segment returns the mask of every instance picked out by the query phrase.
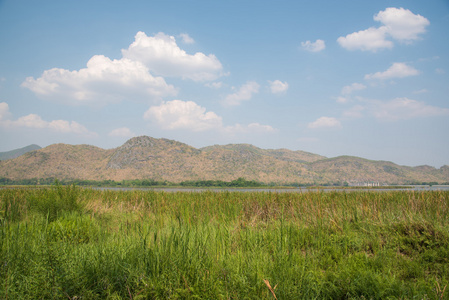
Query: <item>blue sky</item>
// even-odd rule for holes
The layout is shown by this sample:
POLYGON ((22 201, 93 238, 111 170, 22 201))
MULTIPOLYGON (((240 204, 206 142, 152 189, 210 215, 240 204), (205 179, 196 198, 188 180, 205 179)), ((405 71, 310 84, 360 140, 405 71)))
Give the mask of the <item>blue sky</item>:
POLYGON ((7 151, 34 143, 44 147, 54 143, 89 144, 105 148, 116 148, 133 136, 144 135, 174 139, 198 148, 214 144, 247 143, 266 149, 284 148, 307 151, 330 157, 349 155, 413 166, 425 164, 438 167, 449 163, 449 2, 445 0, 414 1, 248 1, 61 1, 22 1, 0 0, 0 151, 7 151))

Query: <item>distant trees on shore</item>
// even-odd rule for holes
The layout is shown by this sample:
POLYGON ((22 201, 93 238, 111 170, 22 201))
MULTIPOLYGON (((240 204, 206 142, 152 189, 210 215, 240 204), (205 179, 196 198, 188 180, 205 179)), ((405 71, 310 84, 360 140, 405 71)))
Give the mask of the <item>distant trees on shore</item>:
MULTIPOLYGON (((316 183, 284 183, 264 183, 253 180, 247 180, 241 177, 232 181, 212 180, 195 180, 183 181, 178 183, 170 182, 166 180, 142 179, 137 179, 117 181, 111 180, 83 180, 79 179, 67 180, 59 180, 56 178, 50 177, 48 178, 38 178, 13 180, 8 178, 0 178, 0 185, 52 185, 56 180, 63 185, 69 185, 74 184, 78 186, 109 187, 180 187, 248 187, 268 187, 279 186, 300 187, 323 186, 348 186, 348 182, 316 183)), ((409 182, 408 185, 437 185, 440 183, 434 182, 409 182)), ((448 183, 443 183, 443 185, 449 185, 449 181, 448 183)))

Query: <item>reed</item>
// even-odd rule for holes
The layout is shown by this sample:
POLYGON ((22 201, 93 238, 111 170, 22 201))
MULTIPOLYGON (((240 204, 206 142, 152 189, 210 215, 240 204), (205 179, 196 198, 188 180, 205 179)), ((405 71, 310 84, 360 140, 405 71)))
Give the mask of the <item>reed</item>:
POLYGON ((385 299, 444 299, 448 297, 446 287, 449 281, 449 193, 436 191, 340 192, 277 193, 273 192, 196 192, 116 191, 56 186, 40 189, 0 189, 0 299, 194 299, 385 299))

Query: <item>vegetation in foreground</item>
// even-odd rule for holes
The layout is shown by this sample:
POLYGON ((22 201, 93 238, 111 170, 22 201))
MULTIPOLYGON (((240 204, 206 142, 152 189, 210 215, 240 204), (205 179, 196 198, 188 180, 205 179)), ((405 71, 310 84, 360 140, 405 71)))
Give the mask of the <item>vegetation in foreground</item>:
POLYGON ((344 192, 276 193, 266 192, 205 192, 105 191, 57 185, 50 188, 36 189, 0 189, 0 299, 275 299, 447 299, 449 276, 449 192, 438 191, 344 192))

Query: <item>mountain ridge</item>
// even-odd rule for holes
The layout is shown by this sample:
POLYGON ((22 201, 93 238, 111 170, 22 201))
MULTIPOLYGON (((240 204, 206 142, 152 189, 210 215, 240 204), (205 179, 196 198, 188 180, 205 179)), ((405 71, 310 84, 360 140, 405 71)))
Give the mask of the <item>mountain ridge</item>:
POLYGON ((378 161, 352 156, 341 156, 330 158, 300 150, 278 149, 262 149, 249 144, 234 144, 209 146, 198 149, 181 142, 163 138, 159 139, 147 136, 133 137, 119 147, 112 149, 104 149, 89 145, 53 144, 47 147, 32 151, 13 159, 0 161, 0 177, 15 180, 20 179, 43 178, 102 180, 149 179, 176 182, 195 180, 218 180, 231 181, 240 177, 266 183, 326 184, 330 183, 341 184, 345 183, 356 184, 367 182, 377 182, 381 184, 402 184, 426 182, 449 183, 449 166, 444 166, 439 169, 429 166, 408 167, 385 161, 378 161))
POLYGON ((4 152, 0 152, 0 160, 14 159, 24 154, 32 151, 41 149, 40 145, 32 144, 27 146, 9 151, 4 152))

